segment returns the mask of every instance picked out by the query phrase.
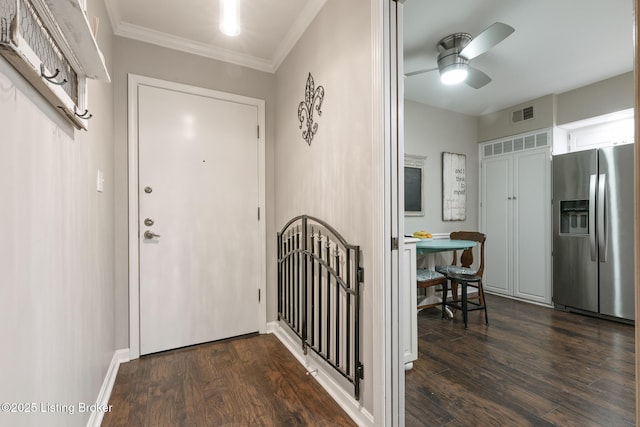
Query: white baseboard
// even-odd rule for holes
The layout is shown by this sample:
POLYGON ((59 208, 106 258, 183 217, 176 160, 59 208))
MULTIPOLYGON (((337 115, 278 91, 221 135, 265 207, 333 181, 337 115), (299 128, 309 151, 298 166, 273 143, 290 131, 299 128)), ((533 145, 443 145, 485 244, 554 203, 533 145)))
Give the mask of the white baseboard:
MULTIPOLYGON (((98 395, 96 402, 96 406, 100 408, 104 408, 108 407, 110 397, 120 364, 129 361, 129 349, 122 349, 115 351, 98 395)), ((105 411, 93 411, 87 423, 87 427, 100 427, 105 411)))
POLYGON ((537 301, 519 297, 517 296, 505 294, 505 293, 488 290, 487 291, 486 284, 484 284, 484 289, 485 293, 505 298, 523 302, 548 308, 554 308, 553 302, 549 302, 537 301))
POLYGON ((375 424, 373 415, 362 406, 360 402, 354 399, 352 395, 337 383, 327 372, 324 365, 319 364, 315 359, 304 354, 302 350, 300 341, 295 339, 281 327, 279 322, 275 321, 267 323, 267 332, 275 335, 282 343, 305 368, 309 372, 314 372, 314 377, 318 382, 350 417, 361 427, 373 427, 375 424))

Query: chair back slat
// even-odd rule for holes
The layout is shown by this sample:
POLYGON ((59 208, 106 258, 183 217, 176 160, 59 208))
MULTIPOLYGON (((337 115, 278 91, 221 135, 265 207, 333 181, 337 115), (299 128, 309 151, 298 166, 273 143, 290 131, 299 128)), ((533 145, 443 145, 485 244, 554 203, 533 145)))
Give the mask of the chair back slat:
MULTIPOLYGON (((450 233, 450 238, 453 240, 468 240, 480 243, 480 255, 479 266, 476 275, 482 277, 484 269, 484 244, 486 240, 486 235, 480 232, 466 231, 458 231, 450 233)), ((472 247, 464 250, 460 257, 461 266, 465 267, 469 267, 474 263, 472 247)), ((457 254, 454 250, 454 255, 452 265, 456 265, 457 259, 457 254)))

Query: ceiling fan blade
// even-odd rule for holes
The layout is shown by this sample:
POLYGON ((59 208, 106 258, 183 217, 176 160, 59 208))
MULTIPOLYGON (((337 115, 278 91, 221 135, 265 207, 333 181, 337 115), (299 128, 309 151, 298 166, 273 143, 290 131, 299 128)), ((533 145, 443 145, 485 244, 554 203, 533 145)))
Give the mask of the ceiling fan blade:
POLYGON ((465 81, 466 84, 475 89, 478 89, 486 85, 492 81, 492 80, 488 75, 481 71, 477 69, 472 67, 468 67, 468 75, 465 81))
POLYGON ((438 70, 438 68, 432 68, 430 69, 425 69, 412 72, 408 73, 405 74, 405 77, 408 77, 424 73, 432 71, 438 70))
POLYGON ((515 31, 514 28, 506 24, 500 22, 496 22, 490 26, 473 39, 467 46, 462 49, 460 55, 470 60, 484 53, 502 41, 515 31))

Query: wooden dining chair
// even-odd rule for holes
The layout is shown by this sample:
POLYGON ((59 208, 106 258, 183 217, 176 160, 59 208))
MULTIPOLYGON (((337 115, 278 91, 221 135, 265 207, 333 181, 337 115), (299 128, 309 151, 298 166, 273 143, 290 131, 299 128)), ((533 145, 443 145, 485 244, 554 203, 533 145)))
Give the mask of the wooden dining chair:
MULTIPOLYGON (((418 269, 416 274, 417 284, 417 288, 424 289, 437 286, 441 286, 444 294, 447 281, 446 275, 431 269, 418 269)), ((442 305, 443 318, 445 311, 445 302, 443 298, 441 302, 426 304, 417 306, 417 310, 434 307, 438 305, 442 305)))
POLYGON ((479 310, 484 310, 486 324, 488 324, 488 318, 482 280, 484 269, 484 258, 486 235, 478 232, 462 231, 450 233, 451 240, 468 240, 478 242, 480 246, 479 264, 477 269, 473 269, 473 247, 465 249, 461 254, 459 260, 457 251, 453 251, 453 259, 451 265, 437 266, 436 270, 447 277, 447 282, 451 283, 452 299, 451 303, 447 302, 448 286, 446 282, 443 292, 443 299, 444 305, 462 310, 465 328, 467 328, 468 311, 479 310), (469 286, 477 288, 478 292, 477 298, 478 302, 469 302, 467 292, 469 286), (458 304, 458 286, 462 283, 462 304, 458 304))

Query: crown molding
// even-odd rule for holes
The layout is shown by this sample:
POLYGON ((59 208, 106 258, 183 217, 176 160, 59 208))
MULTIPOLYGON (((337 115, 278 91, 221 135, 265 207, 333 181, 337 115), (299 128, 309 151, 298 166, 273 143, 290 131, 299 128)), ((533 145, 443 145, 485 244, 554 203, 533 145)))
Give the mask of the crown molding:
POLYGON ((273 57, 267 59, 245 54, 176 36, 123 21, 120 9, 117 0, 105 0, 105 6, 115 35, 172 49, 262 71, 271 73, 275 73, 281 64, 325 4, 326 0, 311 0, 297 18, 275 51, 273 57))
POLYGON ((119 6, 117 2, 113 0, 104 0, 104 4, 111 24, 112 31, 115 35, 117 29, 120 22, 122 22, 119 6))
POLYGON ((261 71, 273 73, 275 71, 271 61, 202 43, 179 37, 170 34, 127 23, 121 22, 115 32, 114 30, 115 35, 140 41, 180 51, 226 62, 255 69, 261 71))
POLYGON ((274 70, 277 70, 282 63, 301 37, 323 7, 327 0, 317 0, 313 1, 310 1, 302 11, 287 33, 282 41, 277 48, 273 57, 273 62, 274 70))

